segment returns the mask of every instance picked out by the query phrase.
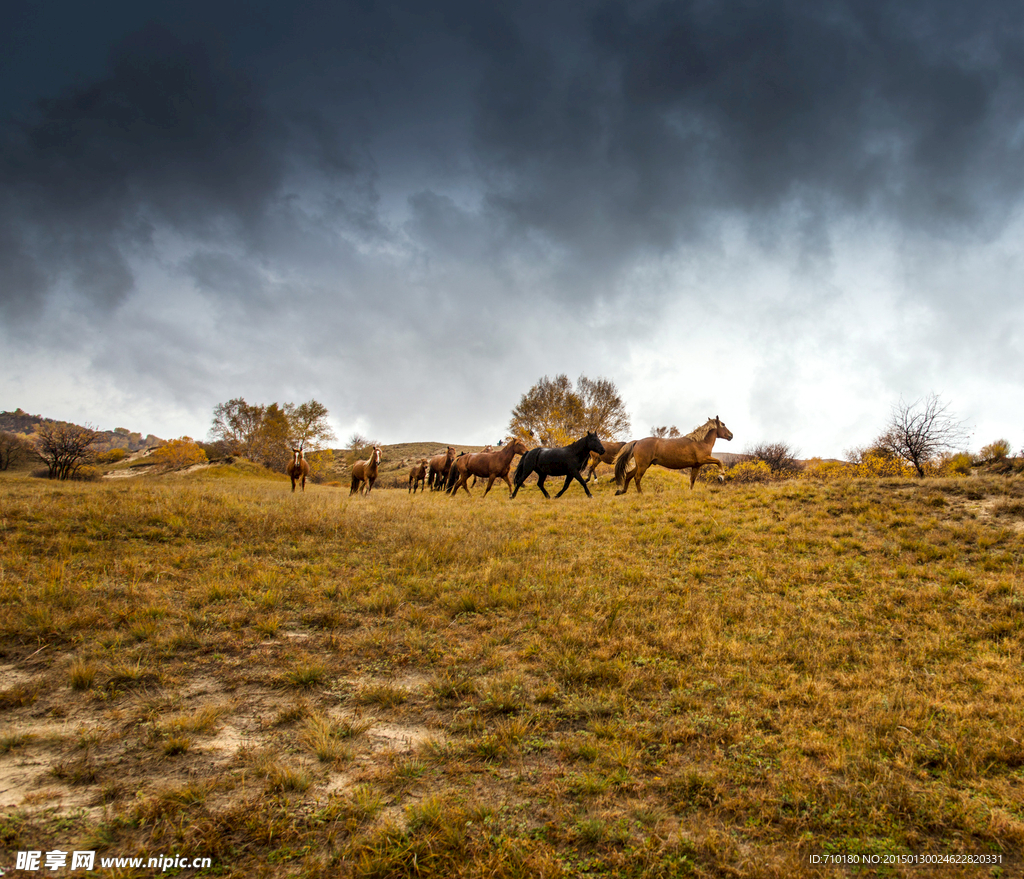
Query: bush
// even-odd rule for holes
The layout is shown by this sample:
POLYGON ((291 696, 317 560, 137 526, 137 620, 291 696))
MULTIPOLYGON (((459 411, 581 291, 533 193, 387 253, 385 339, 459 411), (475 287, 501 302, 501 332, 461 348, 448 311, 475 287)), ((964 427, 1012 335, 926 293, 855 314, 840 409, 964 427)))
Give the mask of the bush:
POLYGON ((71 478, 77 481, 91 482, 98 481, 102 478, 102 472, 98 467, 91 465, 84 465, 79 467, 71 478))
POLYGON ((979 455, 979 460, 984 463, 1000 461, 1009 457, 1011 452, 1011 447, 1009 443, 1006 439, 999 439, 981 448, 979 455))
POLYGON ((963 476, 970 475, 973 462, 971 456, 966 451, 953 454, 945 454, 930 462, 926 469, 929 475, 948 477, 963 476))
POLYGON ((95 461, 100 464, 112 464, 117 463, 124 459, 127 455, 127 451, 122 448, 113 448, 96 455, 95 461))
POLYGON ((805 463, 802 475, 808 478, 826 481, 851 478, 856 475, 856 465, 848 462, 812 458, 805 463))
POLYGON ((860 461, 855 468, 855 475, 865 477, 908 477, 913 475, 913 469, 893 455, 875 450, 871 450, 863 454, 860 461))
POLYGON ((150 457, 156 463, 165 465, 172 469, 181 469, 207 461, 207 454, 189 437, 185 436, 178 439, 172 440, 157 448, 150 457))
POLYGON ((773 479, 773 472, 769 464, 762 460, 741 461, 728 470, 726 476, 728 481, 740 483, 759 483, 768 482, 773 479))

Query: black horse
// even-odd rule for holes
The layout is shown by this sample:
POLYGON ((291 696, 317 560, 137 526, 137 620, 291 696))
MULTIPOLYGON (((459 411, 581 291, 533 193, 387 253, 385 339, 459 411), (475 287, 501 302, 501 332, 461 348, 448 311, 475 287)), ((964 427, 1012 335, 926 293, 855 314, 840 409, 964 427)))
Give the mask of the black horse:
POLYGON ((587 464, 591 451, 603 455, 604 447, 594 431, 568 446, 556 449, 538 448, 532 449, 522 456, 514 477, 515 487, 510 497, 514 497, 528 476, 535 471, 538 475, 538 486, 546 498, 551 498, 544 486, 545 479, 549 476, 565 476, 565 483, 555 497, 560 497, 567 489, 574 478, 582 485, 589 499, 592 495, 581 475, 580 470, 587 464))

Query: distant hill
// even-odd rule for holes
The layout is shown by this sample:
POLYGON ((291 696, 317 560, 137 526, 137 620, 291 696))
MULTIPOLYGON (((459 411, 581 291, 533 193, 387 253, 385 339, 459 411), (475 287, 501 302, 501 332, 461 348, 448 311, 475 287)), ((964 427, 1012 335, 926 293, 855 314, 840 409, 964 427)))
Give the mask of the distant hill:
MULTIPOLYGON (((151 434, 144 436, 138 432, 133 432, 121 426, 111 431, 99 431, 98 439, 92 448, 99 452, 120 448, 129 452, 133 452, 162 445, 165 441, 151 434)), ((12 412, 4 411, 0 413, 0 430, 19 434, 30 437, 35 433, 40 424, 56 421, 39 415, 32 415, 19 408, 12 412)))

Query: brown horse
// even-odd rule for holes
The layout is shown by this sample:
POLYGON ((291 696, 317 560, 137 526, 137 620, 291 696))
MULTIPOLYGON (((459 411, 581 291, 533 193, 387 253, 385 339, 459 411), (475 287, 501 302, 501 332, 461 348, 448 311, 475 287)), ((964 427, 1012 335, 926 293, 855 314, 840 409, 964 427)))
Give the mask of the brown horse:
POLYGON ((307 461, 304 460, 302 445, 298 448, 292 448, 294 457, 292 462, 287 466, 286 471, 287 475, 291 478, 292 492, 294 492, 296 487, 296 483, 300 481, 301 487, 301 491, 304 492, 305 483, 310 471, 310 467, 307 461))
POLYGON ((454 461, 449 476, 446 491, 454 497, 460 487, 469 494, 467 483, 469 476, 477 476, 488 480, 483 497, 488 493, 496 479, 500 478, 507 482, 510 498, 514 489, 508 475, 513 457, 527 453, 527 447, 521 439, 510 439, 499 451, 483 452, 461 456, 454 461))
POLYGON ((412 466, 409 475, 409 492, 414 494, 418 485, 422 492, 425 488, 426 474, 428 463, 427 459, 423 459, 412 466))
POLYGON ((444 488, 453 461, 455 457, 455 449, 451 446, 447 446, 446 453, 433 456, 429 460, 429 469, 427 483, 432 490, 438 490, 444 488))
POLYGON ((733 433, 715 416, 686 436, 671 438, 650 437, 628 443, 621 449, 615 461, 615 479, 620 486, 615 495, 625 494, 631 479, 635 482, 637 492, 642 493, 640 482, 647 469, 654 463, 670 469, 690 469, 690 487, 692 491, 699 469, 706 464, 716 465, 720 468, 719 481, 724 481, 724 467, 721 461, 712 456, 711 452, 716 438, 731 440, 733 433))
MULTIPOLYGON (((482 453, 489 452, 493 451, 493 446, 489 444, 483 447, 480 451, 482 453)), ((476 487, 478 476, 474 475, 472 483, 471 482, 470 487, 476 487)))
POLYGON ((368 495, 377 477, 379 464, 381 459, 381 451, 380 447, 374 447, 369 459, 357 461, 352 467, 350 496, 356 493, 362 489, 364 494, 368 495))
POLYGON ((613 465, 618 453, 626 443, 620 442, 602 441, 605 451, 602 455, 595 452, 590 453, 589 461, 584 473, 584 481, 588 482, 596 479, 596 468, 602 463, 613 465))

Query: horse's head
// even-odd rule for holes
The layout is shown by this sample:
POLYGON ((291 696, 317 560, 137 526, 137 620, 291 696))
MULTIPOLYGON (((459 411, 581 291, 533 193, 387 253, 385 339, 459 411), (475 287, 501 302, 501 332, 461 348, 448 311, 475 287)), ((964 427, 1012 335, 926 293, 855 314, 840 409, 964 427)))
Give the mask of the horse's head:
POLYGON ((600 454, 604 454, 605 448, 599 439, 597 433, 591 430, 586 437, 586 450, 600 454))
POLYGON ((453 446, 448 446, 446 453, 446 458, 449 462, 453 460, 455 456, 455 450, 453 446))
POLYGON ((725 440, 730 441, 733 439, 733 434, 717 415, 708 420, 714 422, 718 437, 725 440))
POLYGON ((523 455, 529 450, 523 440, 517 437, 513 442, 513 454, 523 455))
POLYGON ((374 463, 380 464, 381 459, 381 449, 378 447, 374 447, 372 456, 374 463))

